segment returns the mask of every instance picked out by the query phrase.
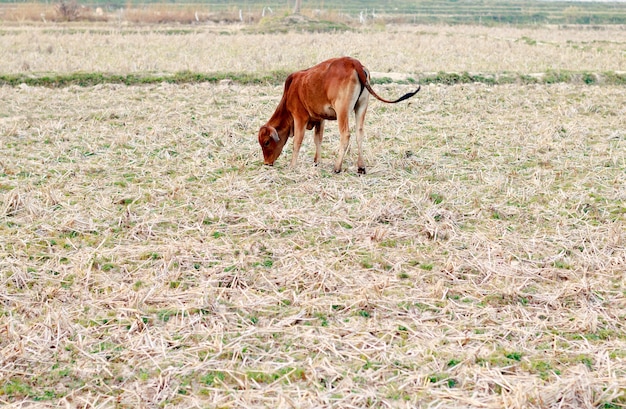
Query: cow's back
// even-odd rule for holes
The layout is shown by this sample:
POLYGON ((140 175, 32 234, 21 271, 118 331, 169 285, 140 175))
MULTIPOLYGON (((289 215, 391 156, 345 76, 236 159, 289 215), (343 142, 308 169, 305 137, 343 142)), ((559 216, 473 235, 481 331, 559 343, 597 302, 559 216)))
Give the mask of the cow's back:
POLYGON ((358 61, 348 57, 341 57, 328 60, 308 69, 291 74, 291 84, 286 93, 288 108, 292 112, 300 107, 304 109, 313 119, 335 119, 335 115, 329 111, 329 107, 334 107, 337 100, 346 96, 343 94, 353 92, 355 86, 359 86, 359 81, 356 69, 361 66, 358 61))

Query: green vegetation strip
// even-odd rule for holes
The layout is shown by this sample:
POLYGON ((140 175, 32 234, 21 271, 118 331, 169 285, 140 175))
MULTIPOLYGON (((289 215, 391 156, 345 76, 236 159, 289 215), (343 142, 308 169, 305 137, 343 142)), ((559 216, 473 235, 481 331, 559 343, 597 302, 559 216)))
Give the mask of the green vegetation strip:
POLYGON ((261 74, 237 73, 197 73, 185 71, 172 74, 122 74, 88 73, 47 74, 43 75, 11 74, 0 75, 0 85, 18 86, 23 83, 30 86, 63 87, 72 85, 85 86, 92 86, 100 84, 117 84, 134 85, 164 83, 172 83, 176 84, 210 82, 215 83, 225 80, 231 80, 240 84, 282 83, 288 74, 284 72, 276 72, 261 74))
MULTIPOLYGON (((56 87, 64 87, 72 85, 85 86, 92 86, 100 84, 117 84, 134 85, 164 83, 182 84, 187 83, 217 83, 224 80, 229 80, 243 85, 258 84, 282 84, 288 73, 281 71, 275 71, 267 73, 205 73, 183 72, 172 74, 125 74, 79 73, 34 75, 22 74, 0 74, 0 85, 17 86, 24 84, 31 86, 56 87)), ((626 85, 626 73, 612 71, 601 73, 560 71, 549 71, 542 73, 532 74, 510 73, 472 73, 464 72, 460 73, 446 72, 430 73, 421 75, 416 78, 409 77, 405 80, 394 80, 388 77, 372 78, 373 84, 395 83, 444 84, 448 85, 468 83, 482 83, 493 85, 516 83, 529 84, 534 83, 538 84, 569 83, 617 85, 626 85)))

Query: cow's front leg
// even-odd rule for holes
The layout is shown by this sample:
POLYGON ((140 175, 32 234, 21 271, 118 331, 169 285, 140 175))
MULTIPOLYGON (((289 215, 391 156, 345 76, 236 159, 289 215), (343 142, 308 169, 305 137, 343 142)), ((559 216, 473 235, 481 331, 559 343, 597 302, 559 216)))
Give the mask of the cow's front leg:
POLYGON ((314 135, 315 151, 314 162, 317 167, 321 158, 321 146, 323 137, 324 127, 324 120, 320 120, 315 127, 314 135))
POLYGON ((292 169, 296 167, 300 148, 303 141, 304 135, 305 133, 306 121, 302 121, 294 118, 294 130, 293 145, 293 149, 291 165, 292 169))

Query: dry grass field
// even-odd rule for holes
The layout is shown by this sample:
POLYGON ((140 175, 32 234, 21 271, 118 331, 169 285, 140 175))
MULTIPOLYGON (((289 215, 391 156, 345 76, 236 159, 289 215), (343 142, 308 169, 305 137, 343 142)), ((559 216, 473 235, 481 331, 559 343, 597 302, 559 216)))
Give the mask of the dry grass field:
POLYGON ((289 72, 313 65, 322 60, 339 55, 350 55, 365 61, 371 70, 384 73, 397 72, 415 75, 426 72, 514 72, 531 73, 560 70, 599 72, 612 71, 626 71, 626 29, 622 26, 563 28, 550 27, 414 26, 368 27, 363 30, 348 32, 273 34, 254 33, 242 34, 241 27, 229 25, 185 26, 145 26, 75 23, 77 24, 17 25, 8 24, 0 29, 0 57, 2 73, 48 73, 99 72, 128 73, 189 71, 194 72, 212 72, 221 71, 252 72, 282 70, 289 72))
MULTIPOLYGON (((198 407, 603 408, 626 408, 626 96, 624 86, 574 83, 522 85, 426 85, 413 101, 393 106, 372 101, 366 120, 365 156, 369 174, 357 176, 354 149, 347 157, 342 175, 331 173, 338 140, 336 123, 328 124, 321 166, 312 166, 313 138, 306 136, 297 169, 289 169, 290 143, 274 168, 263 167, 255 133, 275 109, 283 87, 274 84, 244 85, 238 83, 126 86, 106 83, 90 87, 0 87, 0 404, 10 407, 198 407)), ((602 71, 625 69, 623 28, 583 29, 423 26, 338 34, 263 35, 195 28, 174 36, 154 27, 82 29, 56 26, 3 26, 0 45, 2 72, 266 71, 299 69, 337 53, 357 56, 373 71, 418 75, 425 71, 539 72, 551 69, 602 71)), ((414 87, 397 83, 375 86, 385 97, 399 95, 414 87)))

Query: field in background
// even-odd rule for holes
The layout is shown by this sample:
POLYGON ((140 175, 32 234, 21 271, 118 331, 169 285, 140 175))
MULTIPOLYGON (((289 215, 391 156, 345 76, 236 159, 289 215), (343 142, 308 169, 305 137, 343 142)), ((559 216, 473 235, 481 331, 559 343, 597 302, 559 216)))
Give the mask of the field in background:
MULTIPOLYGON (((593 25, 616 24, 626 24, 626 2, 555 1, 453 0, 428 0, 417 2, 409 0, 384 1, 354 0, 331 2, 324 0, 307 1, 303 3, 302 14, 311 18, 354 25, 396 23, 427 24, 474 24, 489 25, 512 24, 588 24, 593 25)), ((189 1, 177 4, 158 1, 146 1, 138 2, 118 0, 104 2, 96 1, 68 1, 19 3, 0 1, 0 20, 27 21, 110 21, 140 23, 181 23, 232 22, 255 23, 265 18, 281 17, 291 13, 294 2, 280 1, 250 0, 236 2, 223 0, 209 2, 189 1)))
POLYGON ((9 23, 0 28, 0 77, 18 79, 0 86, 0 403, 10 408, 33 404, 43 407, 331 407, 622 408, 626 406, 626 147, 623 26, 551 27, 388 25, 343 32, 262 34, 234 24, 139 25, 111 22, 9 23), (342 175, 331 173, 338 140, 336 123, 328 123, 320 167, 312 167, 312 137, 307 134, 296 170, 288 167, 291 143, 273 168, 263 167, 255 133, 279 102, 284 74, 338 54, 358 56, 374 73, 383 96, 401 95, 423 81, 423 90, 410 102, 392 106, 372 101, 366 120, 366 176, 356 175, 354 149, 347 157, 342 175), (49 87, 33 86, 19 78, 40 80, 50 77, 49 87), (515 77, 498 85, 483 79, 490 75, 515 77), (87 86, 67 85, 82 75, 94 78, 87 86), (111 83, 115 75, 133 79, 129 85, 111 83), (174 84, 157 80, 179 75, 186 79, 174 84))
POLYGON ((614 82, 626 83, 625 27, 608 25, 596 30, 583 26, 572 27, 450 26, 411 25, 343 32, 314 33, 292 32, 288 35, 249 32, 246 27, 213 25, 193 26, 170 26, 166 25, 132 26, 101 23, 66 23, 2 27, 0 31, 0 57, 3 75, 25 76, 31 78, 92 74, 135 75, 139 77, 179 74, 193 82, 196 74, 201 79, 209 74, 224 78, 227 73, 235 80, 270 77, 269 81, 282 83, 287 73, 310 66, 324 59, 340 55, 348 55, 361 59, 377 77, 424 79, 440 72, 461 74, 466 73, 488 76, 501 75, 530 82, 533 75, 548 73, 554 83, 585 77, 585 82, 595 82, 593 75, 614 76, 614 82))

